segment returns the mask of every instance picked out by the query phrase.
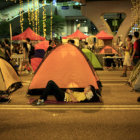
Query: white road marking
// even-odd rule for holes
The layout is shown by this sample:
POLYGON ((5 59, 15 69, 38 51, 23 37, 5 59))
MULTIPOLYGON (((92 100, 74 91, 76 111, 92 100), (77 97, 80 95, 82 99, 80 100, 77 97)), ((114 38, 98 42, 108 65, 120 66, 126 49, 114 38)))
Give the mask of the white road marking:
POLYGON ((131 110, 136 111, 140 111, 140 105, 46 105, 40 106, 24 105, 0 105, 0 110, 115 110, 113 111, 118 110, 124 110, 133 111, 131 110))

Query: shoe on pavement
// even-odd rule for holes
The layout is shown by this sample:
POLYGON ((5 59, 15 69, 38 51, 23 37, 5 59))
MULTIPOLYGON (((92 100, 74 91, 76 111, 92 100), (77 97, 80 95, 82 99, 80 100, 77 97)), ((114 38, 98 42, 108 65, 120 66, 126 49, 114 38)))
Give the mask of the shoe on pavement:
POLYGON ((38 99, 32 102, 34 103, 31 104, 36 105, 43 105, 44 103, 44 99, 38 99))

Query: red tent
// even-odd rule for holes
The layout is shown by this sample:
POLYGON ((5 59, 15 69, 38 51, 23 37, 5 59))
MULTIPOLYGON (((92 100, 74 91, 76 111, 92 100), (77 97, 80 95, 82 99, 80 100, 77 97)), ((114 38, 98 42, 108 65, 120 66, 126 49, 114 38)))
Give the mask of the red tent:
POLYGON ((41 93, 37 91, 45 88, 49 80, 53 80, 61 88, 84 88, 89 85, 92 85, 96 88, 94 89, 99 89, 97 82, 97 80, 99 80, 97 76, 94 72, 94 70, 90 63, 87 60, 83 53, 76 47, 70 44, 65 44, 57 47, 46 57, 39 67, 34 76, 29 87, 28 94, 41 93))
POLYGON ((24 39, 28 38, 33 41, 40 40, 45 40, 45 38, 37 34, 33 31, 32 30, 29 26, 24 32, 18 35, 12 37, 12 40, 26 40, 24 39))
POLYGON ((101 50, 99 53, 100 54, 118 54, 118 53, 113 47, 109 46, 106 46, 102 49, 101 50))
POLYGON ((42 61, 43 58, 32 58, 31 61, 31 65, 33 69, 33 71, 37 71, 35 70, 37 69, 39 65, 42 61))
POLYGON ((39 49, 43 49, 45 51, 48 49, 49 45, 49 41, 45 40, 46 41, 42 41, 35 45, 35 50, 39 49))
POLYGON ((81 31, 77 29, 76 32, 75 32, 72 34, 65 37, 61 37, 64 39, 72 39, 77 38, 81 40, 84 39, 86 39, 88 36, 81 32, 79 32, 81 31))
POLYGON ((103 31, 101 31, 95 36, 99 39, 103 39, 101 40, 109 39, 113 39, 113 36, 108 34, 102 30, 103 31))

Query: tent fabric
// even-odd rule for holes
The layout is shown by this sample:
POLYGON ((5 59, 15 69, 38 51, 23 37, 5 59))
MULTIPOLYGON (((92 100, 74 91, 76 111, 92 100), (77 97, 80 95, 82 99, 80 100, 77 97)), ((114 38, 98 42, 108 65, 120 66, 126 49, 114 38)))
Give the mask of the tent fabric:
POLYGON ((83 33, 79 30, 77 28, 76 32, 75 32, 72 34, 65 37, 62 37, 62 39, 72 39, 77 38, 81 40, 84 39, 86 39, 88 36, 83 33))
POLYGON ((100 50, 99 54, 118 54, 118 53, 113 47, 109 46, 106 46, 100 50))
POLYGON ((98 39, 103 39, 101 40, 109 39, 113 39, 113 36, 108 34, 104 31, 103 30, 99 32, 96 36, 98 39))
POLYGON ((49 41, 45 40, 43 41, 42 41, 36 44, 35 46, 35 50, 39 49, 43 49, 44 51, 48 51, 47 50, 49 46, 49 41))
POLYGON ((33 69, 33 71, 37 71, 36 70, 40 64, 44 57, 45 53, 46 52, 42 49, 39 49, 35 50, 35 53, 31 60, 31 65, 33 69))
POLYGON ((24 39, 28 38, 33 41, 44 40, 45 40, 45 38, 37 34, 29 27, 24 31, 24 32, 18 35, 12 37, 12 40, 26 40, 24 39))
POLYGON ((45 54, 45 51, 42 49, 39 49, 35 50, 35 52, 34 57, 43 58, 45 54))
POLYGON ((31 59, 31 65, 33 69, 34 73, 36 70, 39 66, 43 59, 44 58, 41 58, 35 57, 31 59))
POLYGON ((21 86, 21 81, 18 75, 17 74, 17 73, 10 63, 8 63, 5 59, 1 58, 0 59, 0 93, 7 92, 11 92, 12 88, 16 88, 13 90, 15 90, 21 86), (16 86, 17 83, 18 86, 16 86), (14 87, 15 84, 16 87, 14 87))
POLYGON ((140 91, 140 60, 134 68, 130 75, 130 76, 128 81, 133 88, 134 90, 139 91, 140 91))
POLYGON ((93 85, 97 91, 99 88, 97 82, 98 78, 99 79, 95 73, 93 67, 92 68, 86 59, 86 58, 83 54, 77 47, 70 44, 64 44, 55 48, 44 60, 40 65, 33 78, 29 87, 28 94, 34 94, 31 92, 40 89, 44 89, 49 81, 52 80, 61 88, 84 88, 89 85, 93 85))
POLYGON ((84 53, 91 63, 95 70, 99 70, 103 69, 103 68, 97 58, 94 53, 93 53, 88 49, 82 49, 83 53, 84 53))
POLYGON ((49 46, 49 41, 45 40, 46 41, 42 41, 35 45, 35 53, 32 59, 31 60, 31 65, 33 69, 33 71, 37 71, 36 70, 40 64, 43 59, 44 56, 46 51, 47 51, 47 50, 49 46))
POLYGON ((37 49, 39 50, 35 50, 35 53, 31 60, 31 65, 33 69, 33 71, 37 71, 36 70, 40 64, 44 57, 45 53, 46 52, 42 49, 37 49))

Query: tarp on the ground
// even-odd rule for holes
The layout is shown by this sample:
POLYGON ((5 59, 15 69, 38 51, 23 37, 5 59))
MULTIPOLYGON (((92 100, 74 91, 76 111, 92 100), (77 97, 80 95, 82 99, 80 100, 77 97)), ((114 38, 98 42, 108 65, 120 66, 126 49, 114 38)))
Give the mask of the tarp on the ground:
POLYGON ((33 41, 44 40, 45 40, 45 38, 37 34, 29 27, 24 31, 24 32, 18 35, 12 37, 12 40, 26 40, 24 39, 28 38, 33 41))
POLYGON ((113 47, 109 46, 106 46, 100 50, 99 54, 118 54, 118 53, 113 47))
POLYGON ((99 82, 99 79, 95 72, 95 71, 91 65, 91 63, 87 61, 86 57, 85 56, 77 47, 70 44, 66 44, 58 46, 43 60, 43 61, 40 65, 33 78, 29 87, 28 94, 34 94, 34 91, 36 91, 40 89, 44 89, 49 81, 52 80, 61 88, 84 88, 89 85, 93 85, 97 91, 99 88, 97 82, 99 82))
POLYGON ((49 41, 45 40, 43 41, 42 41, 38 43, 34 46, 36 51, 38 49, 43 49, 45 51, 48 49, 49 45, 49 41))
POLYGON ((0 57, 0 93, 9 93, 13 91, 14 90, 19 89, 17 88, 21 87, 21 81, 18 75, 17 74, 17 73, 10 63, 9 63, 4 59, 0 57))
POLYGON ((64 39, 71 39, 78 38, 79 40, 86 39, 88 36, 83 33, 78 29, 72 34, 61 38, 64 39))
POLYGON ((103 68, 97 58, 95 54, 88 49, 82 49, 82 50, 91 63, 93 66, 95 70, 99 70, 103 69, 103 68))
POLYGON ((113 36, 108 34, 104 31, 103 30, 101 31, 95 36, 99 39, 105 40, 108 39, 113 39, 113 36))
POLYGON ((133 88, 134 90, 139 91, 140 91, 140 60, 134 68, 130 75, 130 76, 128 81, 133 88))

